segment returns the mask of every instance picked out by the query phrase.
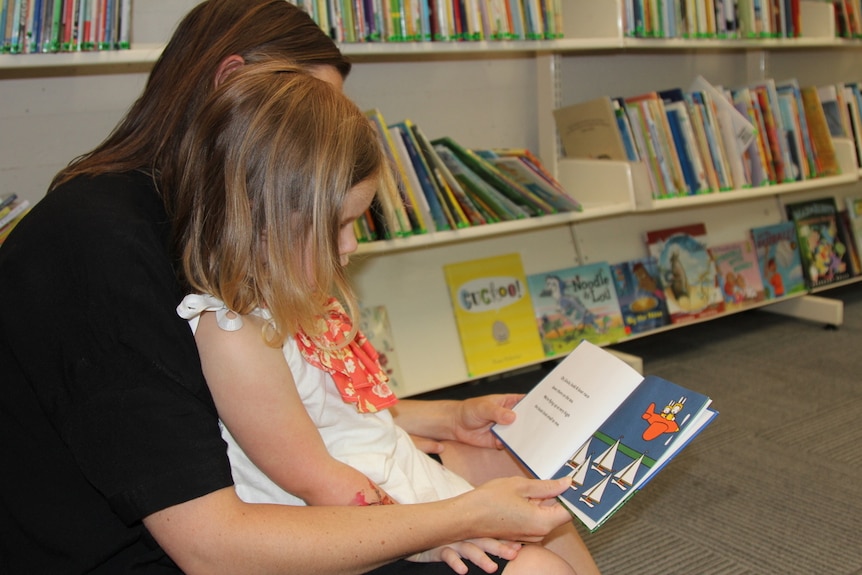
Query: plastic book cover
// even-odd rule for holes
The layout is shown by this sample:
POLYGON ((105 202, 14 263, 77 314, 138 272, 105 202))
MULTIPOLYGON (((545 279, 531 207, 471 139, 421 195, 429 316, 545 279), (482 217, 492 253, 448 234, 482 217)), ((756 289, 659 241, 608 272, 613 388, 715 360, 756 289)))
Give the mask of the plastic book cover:
POLYGON ((625 261, 611 265, 611 272, 627 334, 638 334, 659 328, 669 323, 669 316, 665 299, 665 294, 660 282, 657 261, 652 256, 625 261))
POLYGON ((545 355, 554 356, 571 352, 583 339, 598 345, 610 344, 625 338, 626 332, 609 265, 605 261, 530 275, 526 278, 545 355))
POLYGON ((654 376, 645 377, 614 354, 585 340, 535 386, 514 408, 517 418, 512 424, 492 426, 492 431, 517 458, 536 476, 542 479, 568 477, 571 486, 558 498, 591 531, 597 528, 636 491, 642 487, 713 419, 715 413, 707 396, 654 376))
POLYGON ((724 312, 724 304, 714 263, 707 249, 707 241, 705 225, 701 223, 647 232, 646 241, 648 252, 658 263, 660 280, 664 291, 671 323, 679 323, 713 316, 724 312))
POLYGON ((732 308, 762 301, 766 298, 759 264, 753 242, 749 239, 745 239, 720 245, 707 247, 715 263, 722 292, 726 306, 732 308))
POLYGON ((763 281, 766 299, 774 299, 805 291, 805 282, 795 225, 790 220, 775 224, 751 228, 751 236, 754 244, 763 281))
POLYGON ((591 530, 595 530, 605 521, 634 493, 645 486, 652 477, 714 417, 715 412, 708 410, 711 400, 706 396, 656 376, 648 375, 586 442, 577 449, 553 477, 571 477, 571 486, 559 497, 565 506, 591 530))
POLYGON ((384 305, 366 307, 360 308, 360 323, 359 328, 378 353, 378 362, 389 378, 389 386, 396 392, 405 389, 403 375, 397 353, 397 348, 391 326, 387 309, 384 305))
POLYGON ((838 224, 837 207, 834 198, 822 198, 786 204, 788 219, 795 223, 804 273, 808 287, 813 288, 851 278, 851 269, 848 259, 847 243, 838 224))
POLYGON ((544 356, 542 344, 535 322, 532 304, 520 255, 516 253, 496 256, 448 264, 443 267, 469 376, 475 377, 518 367, 542 360, 544 356))

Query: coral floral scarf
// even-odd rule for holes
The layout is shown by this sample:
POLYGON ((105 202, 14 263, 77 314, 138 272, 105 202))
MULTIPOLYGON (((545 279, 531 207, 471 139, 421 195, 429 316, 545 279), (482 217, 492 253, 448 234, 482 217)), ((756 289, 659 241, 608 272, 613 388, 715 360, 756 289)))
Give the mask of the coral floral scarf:
POLYGON ((392 406, 397 402, 397 398, 388 385, 389 378, 378 362, 378 354, 366 337, 361 332, 357 332, 353 340, 345 346, 344 341, 352 326, 351 321, 341 304, 335 297, 328 300, 326 316, 318 320, 325 323, 325 328, 318 340, 325 345, 321 345, 301 331, 296 336, 295 340, 304 359, 314 366, 331 374, 336 386, 346 403, 354 403, 358 413, 373 413, 392 406))

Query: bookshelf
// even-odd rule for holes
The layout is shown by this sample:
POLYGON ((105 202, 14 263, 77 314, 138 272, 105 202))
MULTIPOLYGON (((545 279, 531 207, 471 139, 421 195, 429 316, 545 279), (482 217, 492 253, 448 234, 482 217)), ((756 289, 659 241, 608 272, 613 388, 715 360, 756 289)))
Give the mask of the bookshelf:
MULTIPOLYGON (((700 73, 715 84, 742 85, 766 78, 798 78, 802 85, 859 79, 858 64, 862 41, 835 39, 829 4, 803 1, 805 38, 795 39, 735 40, 643 40, 623 36, 621 0, 564 0, 565 39, 555 41, 359 44, 342 46, 356 63, 345 90, 364 109, 379 108, 390 123, 410 118, 431 137, 450 136, 465 147, 524 147, 535 151, 585 206, 585 211, 366 244, 353 259, 351 274, 364 304, 387 306, 406 383, 399 395, 417 394, 469 380, 442 272, 443 264, 519 251, 528 274, 602 260, 613 262, 642 255, 644 231, 697 221, 705 222, 712 243, 732 241, 749 228, 782 220, 783 200, 859 193, 860 172, 848 143, 838 143, 843 175, 819 180, 669 200, 652 200, 645 191, 643 170, 629 163, 561 159, 551 110, 602 95, 628 95, 689 84, 700 73)), ((13 190, 34 202, 41 198, 52 175, 73 157, 94 147, 110 130, 140 92, 149 69, 178 19, 197 2, 193 0, 155 0, 134 3, 132 50, 82 54, 0 55, 0 112, 6 136, 0 142, 0 193, 13 190)), ((841 307, 819 290, 817 294, 771 303, 764 309, 837 325, 841 323, 841 307)))

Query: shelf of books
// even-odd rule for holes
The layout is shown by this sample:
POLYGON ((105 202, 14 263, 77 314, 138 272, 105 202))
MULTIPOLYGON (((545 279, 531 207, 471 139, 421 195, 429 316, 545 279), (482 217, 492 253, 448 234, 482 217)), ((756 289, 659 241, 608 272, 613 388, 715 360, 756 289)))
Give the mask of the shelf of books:
MULTIPOLYGON (((366 13, 364 4, 356 3, 345 13, 339 3, 322 12, 320 2, 296 1, 340 44, 344 53, 358 60, 405 59, 437 55, 572 53, 602 50, 648 51, 699 50, 767 50, 862 47, 862 22, 855 2, 838 3, 803 0, 789 0, 774 6, 766 2, 761 9, 753 0, 737 3, 715 3, 715 13, 706 13, 704 2, 664 3, 648 0, 566 0, 541 6, 534 0, 501 4, 477 4, 474 11, 459 15, 444 11, 446 4, 415 3, 413 18, 400 18, 383 9, 366 13)), ((67 26, 65 10, 86 7, 87 2, 56 2, 59 11, 35 15, 36 5, 24 1, 22 7, 31 6, 30 20, 21 20, 29 11, 14 12, 3 5, 4 32, 0 49, 0 69, 29 69, 154 63, 161 51, 161 45, 130 42, 130 0, 110 0, 105 3, 106 18, 102 27, 87 26, 87 42, 78 42, 78 36, 86 33, 76 23, 67 26), (40 32, 50 33, 50 39, 42 43, 40 32), (113 16, 114 31, 109 23, 113 16)), ((91 22, 82 15, 80 22, 91 22)))

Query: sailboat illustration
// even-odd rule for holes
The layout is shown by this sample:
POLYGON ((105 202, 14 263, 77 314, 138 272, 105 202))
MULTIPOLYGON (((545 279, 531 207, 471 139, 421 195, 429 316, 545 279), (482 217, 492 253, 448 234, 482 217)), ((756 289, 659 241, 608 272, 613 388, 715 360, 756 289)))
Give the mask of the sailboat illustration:
POLYGON ((568 465, 574 468, 580 467, 583 464, 587 457, 588 449, 590 444, 590 440, 588 439, 567 462, 567 466, 568 465))
POLYGON ((571 479, 571 489, 577 490, 578 488, 583 486, 586 476, 590 466, 591 456, 589 456, 585 461, 573 469, 571 473, 567 476, 571 479))
POLYGON ((639 467, 644 458, 644 454, 641 454, 640 457, 634 460, 614 475, 613 476, 612 482, 622 490, 625 491, 633 485, 639 467))
POLYGON ((618 438, 618 440, 594 460, 592 468, 604 475, 612 470, 620 441, 618 438))
POLYGON ((611 475, 607 475, 596 484, 583 492, 579 498, 579 500, 591 508, 600 502, 606 487, 612 477, 611 475))

